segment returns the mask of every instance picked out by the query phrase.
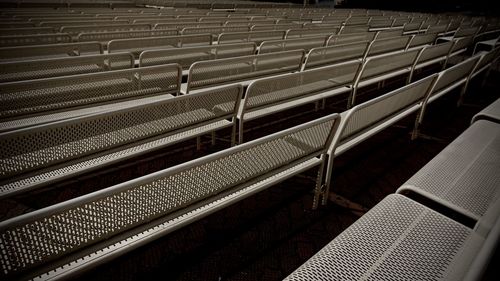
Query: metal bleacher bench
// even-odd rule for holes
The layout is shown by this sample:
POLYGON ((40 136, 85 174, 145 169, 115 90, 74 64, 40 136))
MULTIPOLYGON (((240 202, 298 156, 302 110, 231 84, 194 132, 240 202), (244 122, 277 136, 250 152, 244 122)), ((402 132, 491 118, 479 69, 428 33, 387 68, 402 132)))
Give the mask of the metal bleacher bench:
POLYGON ((217 87, 221 85, 234 83, 238 82, 246 86, 253 80, 267 76, 299 71, 303 62, 304 50, 294 50, 289 51, 238 57, 196 62, 190 66, 187 83, 181 84, 181 93, 190 93, 205 88, 210 88, 217 87))
MULTIPOLYGON (((328 116, 237 146, 120 184, 7 220, 0 223, 0 248, 7 250, 0 256, 2 269, 0 275, 7 278, 32 278, 37 276, 43 279, 68 277, 78 271, 94 267, 210 214, 297 174, 315 167, 319 168, 315 189, 318 196, 318 189, 324 179, 322 174, 326 152, 338 123, 338 113, 328 116)), ((192 94, 175 99, 190 99, 192 94)))
POLYGON ((387 279, 408 280, 481 280, 497 248, 500 235, 500 177, 498 173, 500 169, 500 124, 479 119, 397 190, 397 194, 389 195, 334 239, 321 250, 287 277, 285 281, 308 280, 383 280, 387 279), (465 217, 450 215, 446 207, 465 217), (429 204, 426 200, 431 200, 439 205, 429 204))
POLYGON ((244 123, 248 121, 253 120, 285 110, 292 108, 326 99, 326 98, 350 92, 349 86, 351 86, 361 65, 361 62, 349 62, 295 73, 287 74, 260 79, 253 81, 248 87, 240 106, 240 110, 238 114, 239 143, 242 143, 244 139, 244 123))
POLYGON ((297 281, 358 280, 460 280, 465 275, 477 252, 477 248, 484 240, 467 227, 429 208, 401 195, 393 194, 385 198, 348 228, 340 234, 316 254, 287 277, 285 281, 297 281))
POLYGON ((475 225, 474 230, 484 236, 488 233, 499 217, 500 209, 500 161, 500 124, 486 120, 477 120, 464 132, 399 188, 397 192, 406 194, 415 193, 438 203, 474 220, 475 225))
POLYGON ((0 83, 6 82, 27 80, 70 75, 99 72, 113 70, 125 69, 134 67, 134 57, 129 53, 116 53, 112 54, 105 54, 57 58, 53 58, 7 62, 0 62, 0 83))
POLYGON ((213 132, 220 129, 233 127, 232 142, 234 143, 237 110, 242 92, 241 86, 236 85, 211 91, 162 100, 154 103, 134 105, 62 120, 37 126, 0 133, 1 150, 0 181, 0 198, 18 194, 67 179, 134 157, 189 139, 213 132))
POLYGON ((5 47, 0 48, 0 61, 10 61, 34 59, 58 57, 78 56, 82 55, 103 54, 103 50, 102 45, 98 42, 79 42, 77 43, 65 43, 57 44, 35 45, 27 46, 5 47))
POLYGON ((217 40, 218 44, 238 43, 245 42, 253 42, 259 45, 264 41, 285 39, 286 34, 286 30, 273 30, 271 31, 260 31, 238 32, 228 32, 219 34, 217 40))
POLYGON ((63 33, 52 33, 50 34, 40 34, 22 35, 4 36, 0 36, 0 47, 18 46, 35 45, 46 44, 69 43, 73 40, 70 35, 63 33))
POLYGON ((175 48, 187 46, 207 46, 212 44, 212 34, 195 34, 193 35, 185 35, 173 36, 155 37, 120 39, 115 39, 108 42, 107 49, 109 53, 120 52, 131 52, 135 58, 139 58, 140 53, 145 50, 160 49, 175 48))
POLYGON ((56 112, 65 111, 81 107, 87 107, 129 99, 136 99, 156 95, 175 95, 179 92, 180 84, 180 66, 175 64, 157 66, 84 74, 14 82, 0 83, 0 119, 6 120, 23 118, 33 115, 48 114, 56 112))
POLYGON ((303 49, 307 52, 313 48, 320 47, 324 46, 329 36, 314 36, 316 37, 295 38, 291 39, 275 40, 263 41, 258 48, 258 54, 268 53, 298 49, 303 49))
POLYGON ((178 35, 178 31, 175 29, 163 29, 161 30, 144 30, 122 31, 109 31, 105 32, 83 33, 79 33, 76 39, 77 42, 97 41, 101 43, 105 49, 109 41, 119 39, 142 38, 155 37, 170 36, 174 36, 178 35))
POLYGON ((190 67, 194 63, 200 61, 243 56, 254 55, 256 50, 256 45, 252 42, 247 43, 242 43, 218 45, 200 46, 193 47, 173 48, 161 50, 149 50, 143 51, 139 57, 139 67, 171 63, 176 63, 180 64, 183 70, 183 75, 187 75, 190 67))
POLYGON ((482 110, 478 113, 472 118, 472 123, 479 120, 486 120, 498 123, 500 123, 500 98, 494 102, 484 109, 482 110))

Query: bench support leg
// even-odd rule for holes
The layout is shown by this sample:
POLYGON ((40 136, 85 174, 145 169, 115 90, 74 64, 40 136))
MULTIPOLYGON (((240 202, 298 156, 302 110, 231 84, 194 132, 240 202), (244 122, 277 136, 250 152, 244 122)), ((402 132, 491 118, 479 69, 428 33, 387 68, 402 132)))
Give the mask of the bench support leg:
POLYGON ((212 131, 211 134, 211 145, 214 146, 216 141, 216 138, 215 131, 212 131))
POLYGON ((322 198, 322 205, 326 205, 326 196, 325 192, 326 190, 326 186, 323 182, 323 175, 325 167, 325 162, 324 160, 318 168, 317 176, 316 180, 316 184, 314 193, 313 204, 312 208, 313 210, 317 209, 319 202, 321 196, 322 198))

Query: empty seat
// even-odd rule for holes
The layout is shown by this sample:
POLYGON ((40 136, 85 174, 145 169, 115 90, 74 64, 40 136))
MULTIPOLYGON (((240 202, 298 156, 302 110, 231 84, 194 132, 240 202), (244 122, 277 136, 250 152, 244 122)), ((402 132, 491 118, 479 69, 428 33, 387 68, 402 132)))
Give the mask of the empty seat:
POLYGON ((471 229, 445 216, 403 196, 394 194, 388 196, 369 211, 285 279, 287 281, 310 280, 387 280, 391 279, 400 280, 461 280, 467 273, 484 240, 471 229))

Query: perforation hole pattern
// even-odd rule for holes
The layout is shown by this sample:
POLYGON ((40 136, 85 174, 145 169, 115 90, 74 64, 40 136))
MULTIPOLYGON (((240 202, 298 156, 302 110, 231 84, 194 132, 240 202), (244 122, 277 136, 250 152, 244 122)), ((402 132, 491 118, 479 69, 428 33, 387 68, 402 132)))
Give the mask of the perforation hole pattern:
POLYGON ((341 143, 350 138, 355 136, 359 132, 368 127, 381 121, 414 104, 423 99, 434 78, 435 77, 430 77, 418 81, 401 89, 396 90, 368 103, 362 104, 352 109, 352 113, 347 121, 345 128, 342 132, 340 140, 341 143))
POLYGON ((209 61, 201 62, 196 64, 191 68, 189 86, 190 89, 199 88, 211 85, 223 84, 232 81, 238 81, 275 73, 288 72, 299 69, 302 61, 303 53, 301 50, 292 51, 277 53, 244 57, 209 61))
POLYGON ((450 68, 446 69, 440 77, 435 86, 432 94, 434 94, 445 88, 450 86, 454 83, 468 76, 477 62, 478 57, 474 59, 469 59, 458 64, 450 68))
POLYGON ((390 195, 378 204, 305 263, 284 280, 289 281, 312 280, 444 280, 447 268, 451 265, 470 235, 471 230, 462 225, 457 223, 406 198, 398 195, 390 195))
POLYGON ((21 222, 4 225, 0 231, 0 263, 4 275, 28 269, 34 265, 48 261, 64 253, 69 253, 87 245, 107 238, 111 235, 122 232, 144 222, 163 216, 235 186, 269 173, 294 161, 312 157, 324 149, 335 120, 329 119, 291 131, 287 134, 274 137, 262 142, 237 147, 215 159, 204 159, 194 166, 187 166, 183 168, 166 170, 140 183, 131 183, 116 188, 91 199, 84 199, 70 207, 61 207, 54 210, 41 210, 46 213, 39 219, 27 218, 21 222))
POLYGON ((109 149, 143 139, 167 133, 180 128, 229 115, 234 112, 239 91, 237 87, 232 87, 208 94, 196 96, 184 99, 172 99, 164 102, 131 109, 102 114, 51 125, 41 126, 42 129, 26 131, 21 133, 7 133, 0 138, 0 152, 1 158, 0 165, 2 178, 56 164, 99 152, 103 152, 109 149))
POLYGON ((69 75, 115 70, 134 67, 132 57, 126 54, 111 54, 113 55, 91 56, 81 56, 63 59, 56 59, 5 64, 1 65, 0 70, 0 82, 5 82, 26 80, 69 75))
POLYGON ((176 93, 179 89, 178 81, 179 77, 177 66, 167 65, 166 66, 125 70, 114 72, 104 72, 91 75, 83 75, 46 80, 25 81, 21 83, 0 85, 0 102, 0 117, 17 116, 51 110, 91 104, 113 100, 163 93, 176 93))
POLYGON ((334 89, 352 83, 360 63, 353 63, 338 66, 326 67, 321 69, 313 70, 290 74, 285 76, 267 79, 258 80, 248 89, 246 99, 246 109, 250 109, 303 96, 310 94, 334 89))
POLYGON ((439 157, 435 157, 405 183, 413 186, 471 212, 479 216, 484 215, 493 202, 497 201, 500 194, 500 177, 498 173, 500 166, 500 133, 495 124, 487 121, 475 123, 441 152, 439 157))
POLYGON ((372 44, 369 51, 369 56, 388 52, 392 51, 403 50, 404 50, 408 42, 408 37, 404 36, 404 37, 399 36, 401 37, 383 39, 379 40, 378 37, 372 44))
POLYGON ((306 68, 323 65, 334 64, 340 62, 349 60, 354 59, 362 58, 365 51, 368 45, 367 43, 363 42, 361 43, 347 44, 343 44, 326 47, 316 48, 312 49, 309 54, 307 59, 306 68))
POLYGON ((413 51, 408 51, 386 56, 374 58, 367 61, 366 65, 362 74, 361 79, 365 79, 376 76, 384 74, 389 72, 398 70, 410 67, 413 63, 418 52, 418 49, 413 51))

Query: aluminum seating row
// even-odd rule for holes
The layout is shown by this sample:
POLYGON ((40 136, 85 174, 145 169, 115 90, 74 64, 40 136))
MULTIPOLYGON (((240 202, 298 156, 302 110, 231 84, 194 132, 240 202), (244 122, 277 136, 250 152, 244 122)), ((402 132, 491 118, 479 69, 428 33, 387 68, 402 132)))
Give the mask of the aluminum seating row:
MULTIPOLYGON (((500 178, 497 171, 500 167, 500 126, 498 122, 500 113, 498 100, 473 118, 472 125, 397 190, 396 194, 389 195, 329 243, 321 250, 288 276, 285 280, 326 280, 387 279, 395 278, 409 280, 481 280, 498 244, 500 229, 499 211, 500 207, 500 178)), ((361 106, 371 112, 363 112, 363 117, 387 107, 381 105, 382 97, 377 101, 370 101, 361 106)), ((338 134, 342 134, 343 127, 356 131, 357 127, 341 115, 343 123, 337 130, 338 134)), ((412 91, 414 97, 420 91, 416 88, 412 91)), ((410 84, 407 88, 411 87, 425 80, 410 84)), ((355 120, 355 124, 364 122, 355 120)))
MULTIPOLYGON (((440 75, 432 75, 402 88, 360 105, 340 115, 330 115, 284 131, 115 186, 13 218, 0 223, 1 242, 8 253, 2 256, 3 274, 7 277, 67 277, 83 269, 94 266, 146 243, 305 170, 315 167, 319 168, 315 191, 315 206, 321 201, 326 202, 328 191, 329 169, 323 169, 331 166, 336 150, 348 143, 352 146, 399 119, 416 110, 424 99, 425 88, 435 83, 440 75), (228 169, 236 169, 239 173, 228 173, 228 169), (35 226, 38 231, 30 231, 35 226)), ((393 250, 402 245, 404 250, 414 247, 397 238, 402 233, 420 233, 420 228, 404 228, 416 225, 429 215, 436 224, 446 223, 445 229, 460 233, 464 239, 437 243, 437 248, 454 249, 465 243, 467 251, 450 251, 456 256, 469 258, 485 242, 474 235, 470 238, 471 230, 400 195, 391 195, 361 219, 362 222, 375 220, 379 230, 365 232, 358 222, 338 237, 346 237, 346 242, 350 250, 364 240, 356 237, 368 233, 367 240, 377 236, 380 231, 386 234, 390 226, 398 226, 390 238, 376 240, 383 245, 374 249, 375 259, 393 257, 385 254, 388 244, 393 250), (388 213, 394 211, 391 220, 387 220, 388 213)), ((308 274, 318 274, 315 278, 337 273, 337 267, 314 267, 323 263, 332 263, 332 256, 321 253, 310 262, 316 266, 305 265, 294 274, 311 278, 308 274)), ((171 99, 142 109, 141 114, 148 116, 144 111, 156 109, 161 105, 182 101, 197 96, 193 94, 171 99)), ((361 267, 341 267, 348 275, 366 272, 373 273, 369 264, 361 267)), ((100 117, 118 115, 125 112, 118 110, 109 113, 85 117, 90 122, 96 122, 100 117)), ((146 134, 142 129, 129 127, 127 135, 131 139, 146 134)), ((238 107, 232 102, 219 100, 216 111, 238 107)), ((427 262, 428 252, 419 251, 416 257, 427 262)), ((492 228, 490 224, 481 224, 479 235, 492 228)), ((198 97, 184 104, 189 107, 202 102, 198 97)), ((438 234, 450 236, 443 228, 437 228, 431 236, 438 234)), ((68 120, 47 126, 58 127, 75 122, 68 120)), ((138 115, 131 118, 134 127, 141 126, 138 115)), ((235 87, 229 92, 241 97, 241 87, 235 87)), ((7 141, 3 147, 10 152, 13 141, 7 141)), ((433 260, 429 263, 436 267, 443 266, 441 262, 433 260)), ((222 98, 220 92, 205 98, 222 98)), ((458 277, 463 271, 450 271, 458 277)), ((206 109, 207 100, 203 100, 203 113, 206 109)), ((144 117, 147 124, 154 122, 148 117, 144 117)), ((41 143, 35 142, 30 147, 39 147, 41 143)), ((384 266, 376 266, 380 270, 384 275, 384 266)), ((103 147, 112 145, 104 141, 103 147)), ((123 138, 113 138, 116 143, 123 138)), ((18 137, 21 131, 11 136, 18 137)), ((333 241, 328 247, 336 245, 333 241)), ((136 106, 135 114, 139 114, 136 106)), ((75 135, 76 131, 68 134, 75 135)))

